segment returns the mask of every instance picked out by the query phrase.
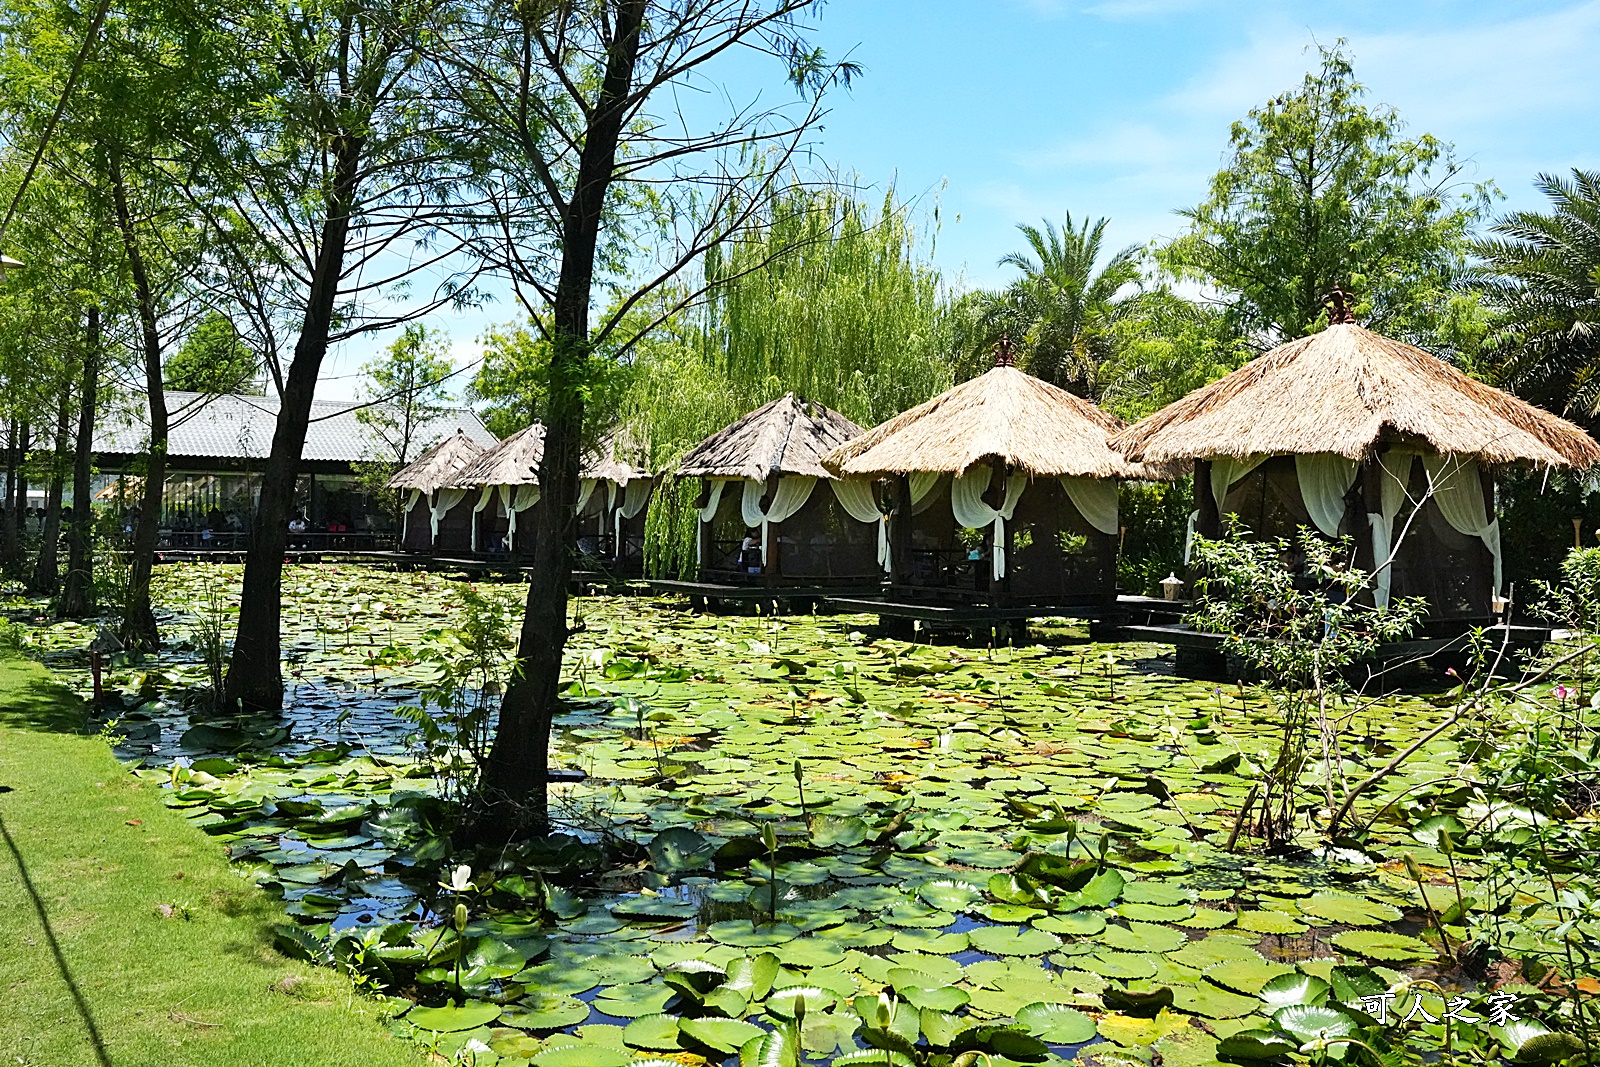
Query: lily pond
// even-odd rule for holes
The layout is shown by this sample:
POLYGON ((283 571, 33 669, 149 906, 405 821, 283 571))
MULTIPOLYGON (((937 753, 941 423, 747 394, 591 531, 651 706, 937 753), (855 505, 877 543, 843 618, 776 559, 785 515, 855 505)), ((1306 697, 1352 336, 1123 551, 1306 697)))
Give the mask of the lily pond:
MULTIPOLYGON (((539 1065, 1124 1063, 1177 1067, 1293 1061, 1553 1063, 1582 1050, 1595 974, 1596 755, 1588 700, 1554 675, 1501 696, 1414 751, 1357 803, 1341 831, 1327 837, 1328 802, 1393 761, 1452 713, 1452 678, 1420 694, 1339 698, 1336 760, 1306 764, 1295 839, 1267 851, 1242 814, 1283 739, 1269 692, 1176 677, 1168 648, 1090 643, 1078 626, 1042 626, 1022 645, 910 643, 879 635, 872 616, 705 616, 669 599, 582 597, 552 762, 569 771, 552 791, 558 835, 467 860, 449 844, 459 782, 440 770, 438 728, 422 705, 459 634, 463 583, 440 576, 309 565, 286 570, 284 625, 290 696, 281 719, 222 719, 204 709, 206 612, 231 633, 238 568, 183 564, 157 572, 167 650, 136 663, 119 654, 106 669, 106 707, 97 720, 133 773, 155 782, 292 916, 276 938, 282 951, 344 969, 392 1011, 392 1026, 451 1063, 539 1065)), ((29 629, 33 652, 87 696, 92 625, 43 622, 29 629)), ((481 584, 472 588, 519 619, 524 586, 481 584)))

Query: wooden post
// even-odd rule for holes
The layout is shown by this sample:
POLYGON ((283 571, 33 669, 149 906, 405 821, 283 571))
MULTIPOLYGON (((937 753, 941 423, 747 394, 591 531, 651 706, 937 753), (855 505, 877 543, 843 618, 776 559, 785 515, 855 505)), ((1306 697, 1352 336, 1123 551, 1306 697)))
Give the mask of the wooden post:
POLYGON ((1196 534, 1214 539, 1220 537, 1220 503, 1213 498, 1211 487, 1211 460, 1197 459, 1194 464, 1193 481, 1193 492, 1197 513, 1196 534))
POLYGON ((889 530, 891 563, 890 580, 891 588, 906 584, 906 556, 911 543, 911 524, 913 520, 911 507, 909 475, 900 475, 892 479, 890 484, 892 501, 889 530))

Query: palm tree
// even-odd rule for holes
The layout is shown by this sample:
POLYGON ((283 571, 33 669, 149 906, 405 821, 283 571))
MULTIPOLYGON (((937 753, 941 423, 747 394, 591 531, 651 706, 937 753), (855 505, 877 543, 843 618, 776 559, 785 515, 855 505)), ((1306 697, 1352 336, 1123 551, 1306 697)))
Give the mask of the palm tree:
POLYGON ((1120 345, 1116 325, 1136 309, 1142 295, 1138 245, 1115 252, 1097 273, 1096 266, 1102 255, 1106 217, 1076 228, 1069 212, 1059 230, 1046 219, 1040 227, 1019 224, 1030 250, 1008 253, 999 265, 1016 267, 1023 275, 984 301, 985 340, 991 342, 1004 332, 1013 338, 1029 372, 1097 402, 1106 389, 1103 371, 1114 358, 1120 345))
POLYGON ((1492 312, 1491 329, 1485 345, 1496 379, 1526 398, 1594 424, 1600 414, 1600 172, 1573 170, 1571 180, 1541 173, 1534 184, 1552 201, 1552 213, 1516 212, 1503 217, 1490 228, 1493 237, 1475 242, 1473 251, 1482 261, 1469 275, 1468 288, 1480 295, 1492 312))

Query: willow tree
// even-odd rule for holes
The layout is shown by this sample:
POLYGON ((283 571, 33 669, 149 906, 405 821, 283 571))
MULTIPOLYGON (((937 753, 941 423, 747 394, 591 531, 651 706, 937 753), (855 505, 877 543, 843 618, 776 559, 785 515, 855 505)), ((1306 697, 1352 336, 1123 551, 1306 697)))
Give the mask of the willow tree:
MULTIPOLYGON (((708 299, 672 331, 641 348, 626 418, 650 444, 652 468, 669 467, 689 446, 740 416, 790 390, 829 406, 864 425, 873 425, 940 392, 953 384, 946 294, 910 208, 891 191, 875 206, 840 185, 795 185, 764 210, 757 226, 707 255, 704 271, 708 299)), ((694 526, 692 498, 698 487, 666 485, 658 492, 647 521, 647 564, 658 573, 684 574, 693 564, 694 526)))

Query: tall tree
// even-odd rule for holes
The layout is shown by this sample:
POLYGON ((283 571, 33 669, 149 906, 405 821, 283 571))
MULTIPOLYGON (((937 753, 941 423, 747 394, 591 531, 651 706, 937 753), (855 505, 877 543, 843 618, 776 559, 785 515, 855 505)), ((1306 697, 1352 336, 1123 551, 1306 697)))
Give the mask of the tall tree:
POLYGON ((450 399, 449 382, 455 371, 448 358, 448 347, 441 335, 420 324, 410 323, 380 357, 364 365, 362 395, 369 405, 357 410, 357 417, 381 442, 379 459, 399 469, 434 442, 424 435, 443 413, 450 399))
POLYGON ((1464 265, 1469 230, 1487 206, 1491 186, 1464 182, 1451 146, 1427 134, 1408 140, 1398 113, 1390 107, 1368 107, 1342 42, 1319 50, 1320 63, 1297 90, 1282 93, 1231 127, 1231 161, 1212 178, 1209 198, 1179 214, 1190 222, 1188 231, 1159 251, 1160 263, 1178 277, 1212 287, 1228 311, 1235 331, 1261 349, 1313 331, 1324 321, 1323 298, 1337 282, 1356 294, 1358 318, 1375 329, 1432 344, 1452 313, 1452 284, 1464 265))
POLYGON ((239 393, 262 393, 262 388, 257 379, 260 361, 230 317, 221 311, 212 310, 203 314, 187 333, 181 345, 165 362, 163 368, 166 386, 171 389, 216 394, 239 393))
POLYGON ((1021 277, 980 303, 982 328, 976 339, 984 353, 1004 333, 1016 343, 1024 366, 1035 375, 1098 403, 1107 387, 1103 369, 1113 361, 1124 337, 1116 327, 1140 306, 1142 273, 1138 246, 1124 247, 1103 260, 1106 217, 1075 227, 1069 211, 1059 231, 1048 219, 1041 226, 1019 225, 1028 249, 1007 254, 999 263, 1021 271, 1021 277))
POLYGON ((1485 350, 1493 376, 1525 398, 1582 420, 1592 427, 1600 425, 1600 171, 1573 170, 1570 178, 1541 173, 1535 184, 1551 202, 1549 212, 1517 211, 1498 219, 1490 228, 1491 236, 1473 244, 1479 262, 1468 279, 1469 290, 1481 296, 1492 315, 1485 350))
POLYGON ((245 568, 241 611, 225 684, 226 705, 278 710, 282 699, 280 624, 282 569, 301 458, 322 363, 330 346, 350 337, 390 327, 471 295, 452 266, 457 248, 439 229, 451 217, 461 162, 471 149, 442 122, 438 83, 421 61, 451 9, 441 0, 333 0, 309 5, 290 0, 270 0, 245 16, 234 29, 232 77, 243 105, 233 126, 211 126, 203 158, 201 195, 215 224, 216 253, 255 332, 269 341, 286 322, 296 339, 286 367, 271 343, 260 346, 280 401, 245 568), (447 278, 426 294, 406 300, 404 285, 424 272, 447 278), (260 261, 256 269, 238 269, 240 256, 260 261))
POLYGON ((820 114, 819 92, 851 69, 832 65, 804 37, 815 0, 600 0, 539 4, 481 0, 451 45, 447 61, 456 71, 464 114, 480 128, 495 168, 489 188, 499 209, 483 228, 481 251, 506 274, 550 349, 539 515, 515 678, 504 697, 482 787, 494 829, 545 824, 549 730, 559 707, 560 670, 568 635, 567 592, 586 404, 597 348, 607 344, 639 302, 660 291, 704 252, 744 226, 772 194, 796 146, 820 114), (673 87, 707 86, 706 67, 737 50, 776 57, 802 94, 795 112, 744 107, 706 127, 696 112, 656 113, 673 105, 673 87), (595 289, 628 265, 629 212, 646 205, 662 208, 671 225, 661 235, 659 260, 639 285, 620 288, 605 318, 594 321, 595 289))

